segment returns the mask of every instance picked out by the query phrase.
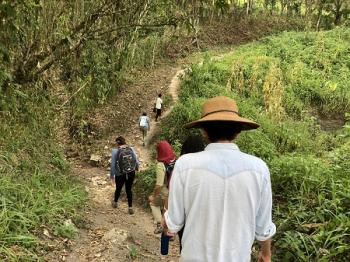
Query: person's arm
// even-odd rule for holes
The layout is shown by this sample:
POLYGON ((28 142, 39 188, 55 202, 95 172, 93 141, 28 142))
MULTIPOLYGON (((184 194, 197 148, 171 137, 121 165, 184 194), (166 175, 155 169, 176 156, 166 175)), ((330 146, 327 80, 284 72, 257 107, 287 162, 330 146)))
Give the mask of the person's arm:
POLYGON ((148 116, 147 118, 148 130, 150 130, 150 118, 148 116))
POLYGON ((276 230, 276 226, 272 221, 272 192, 271 187, 270 176, 267 166, 265 172, 263 179, 261 195, 261 199, 259 209, 256 218, 256 223, 255 236, 257 240, 258 240, 260 244, 259 261, 263 262, 267 262, 271 261, 271 237, 275 234, 276 230))
POLYGON ((136 160, 136 171, 138 171, 140 166, 140 164, 138 156, 135 149, 132 147, 131 148, 132 150, 135 158, 136 160))
POLYGON ((270 262, 271 260, 271 242, 272 242, 271 238, 264 241, 259 241, 260 247, 260 251, 258 257, 258 262, 270 262))
POLYGON ((110 178, 113 182, 114 180, 114 179, 117 174, 118 170, 116 168, 117 157, 118 149, 112 149, 111 162, 110 174, 110 178))
POLYGON ((177 167, 178 163, 176 163, 174 168, 170 182, 169 198, 168 205, 168 210, 164 213, 163 227, 169 231, 169 235, 176 233, 182 229, 184 225, 185 219, 184 196, 184 184, 181 177, 179 169, 177 167))

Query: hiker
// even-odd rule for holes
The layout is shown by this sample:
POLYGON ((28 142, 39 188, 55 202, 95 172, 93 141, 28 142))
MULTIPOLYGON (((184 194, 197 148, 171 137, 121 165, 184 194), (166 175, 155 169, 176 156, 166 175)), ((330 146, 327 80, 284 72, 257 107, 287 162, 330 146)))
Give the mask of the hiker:
POLYGON ((200 128, 204 136, 210 143, 203 152, 183 155, 177 161, 173 171, 170 186, 168 209, 165 213, 162 225, 169 235, 173 235, 183 227, 186 217, 186 224, 182 239, 182 249, 180 261, 209 261, 222 262, 233 261, 238 262, 251 260, 251 250, 255 237, 260 243, 259 261, 271 262, 271 237, 275 234, 276 228, 272 220, 272 198, 270 176, 268 167, 262 160, 254 156, 241 152, 236 144, 231 143, 241 131, 259 128, 258 124, 239 115, 236 103, 233 99, 221 96, 207 100, 202 106, 202 116, 199 120, 186 124, 185 128, 200 128))
POLYGON ((162 106, 163 100, 161 99, 162 95, 163 94, 159 93, 157 99, 156 97, 155 108, 156 114, 155 119, 156 123, 158 121, 158 117, 162 116, 161 115, 162 110, 162 106))
POLYGON ((140 118, 139 121, 139 126, 142 133, 143 145, 144 147, 145 145, 145 138, 147 134, 147 130, 148 132, 150 129, 150 121, 149 117, 148 117, 146 112, 144 112, 140 118))
POLYGON ((118 205, 118 201, 122 189, 125 183, 125 188, 127 196, 128 204, 128 210, 129 214, 134 214, 134 211, 132 207, 132 187, 135 176, 135 172, 139 170, 139 161, 137 155, 135 151, 131 146, 127 145, 124 137, 120 136, 115 139, 117 148, 112 149, 111 169, 110 174, 111 182, 115 181, 116 188, 114 198, 112 202, 112 207, 116 209, 118 205))
MULTIPOLYGON (((205 146, 204 142, 201 136, 195 135, 189 135, 182 145, 180 154, 181 156, 185 154, 194 153, 199 152, 204 150, 205 146)), ((178 233, 180 245, 180 254, 182 250, 182 243, 181 243, 184 230, 185 226, 183 226, 183 227, 178 233)))
POLYGON ((162 233, 163 229, 161 226, 162 212, 162 208, 167 208, 168 192, 168 182, 170 179, 170 172, 172 172, 172 169, 176 160, 176 156, 170 144, 165 140, 163 140, 158 143, 157 148, 157 155, 156 178, 156 183, 152 195, 149 196, 150 205, 154 219, 157 225, 154 233, 158 234, 162 233))

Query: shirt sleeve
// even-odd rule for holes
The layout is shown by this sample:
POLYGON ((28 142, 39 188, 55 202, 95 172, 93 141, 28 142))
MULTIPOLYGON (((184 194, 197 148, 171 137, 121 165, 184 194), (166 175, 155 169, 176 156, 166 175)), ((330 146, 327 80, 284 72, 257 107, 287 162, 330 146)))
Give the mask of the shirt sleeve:
POLYGON ((156 186, 162 186, 164 185, 165 173, 165 167, 163 163, 162 162, 158 162, 156 166, 156 186))
POLYGON ((150 119, 151 118, 147 117, 147 121, 148 131, 150 128, 150 119))
POLYGON ((264 177, 263 185, 261 195, 261 199, 259 209, 257 213, 256 220, 255 238, 259 241, 264 241, 270 238, 274 235, 276 231, 276 227, 272 220, 272 194, 270 176, 268 168, 264 177))
POLYGON ((175 163, 175 167, 173 171, 170 183, 169 191, 168 210, 165 212, 164 217, 167 225, 170 232, 175 233, 179 232, 183 228, 185 220, 184 199, 184 185, 181 179, 180 173, 179 173, 175 163))
POLYGON ((132 150, 135 158, 136 160, 136 171, 138 171, 140 166, 140 164, 138 156, 134 148, 132 146, 131 148, 132 150))
POLYGON ((110 174, 110 178, 113 179, 114 179, 114 177, 118 175, 119 170, 116 169, 117 156, 118 150, 119 149, 112 149, 111 163, 110 174))

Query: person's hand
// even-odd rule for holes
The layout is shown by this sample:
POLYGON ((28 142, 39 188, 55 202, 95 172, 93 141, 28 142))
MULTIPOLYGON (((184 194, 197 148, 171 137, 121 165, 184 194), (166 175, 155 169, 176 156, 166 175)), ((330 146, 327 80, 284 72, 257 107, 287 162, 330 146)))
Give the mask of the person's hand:
POLYGON ((163 229, 163 232, 167 235, 171 237, 174 237, 175 235, 175 233, 170 232, 167 226, 164 216, 163 216, 161 221, 161 225, 163 229))
POLYGON ((153 194, 151 195, 150 195, 148 199, 150 203, 154 202, 155 198, 153 194))
POLYGON ((115 183, 115 180, 114 179, 110 179, 110 183, 113 187, 115 183))
POLYGON ((260 250, 258 257, 258 262, 271 262, 271 254, 265 254, 261 251, 260 250))

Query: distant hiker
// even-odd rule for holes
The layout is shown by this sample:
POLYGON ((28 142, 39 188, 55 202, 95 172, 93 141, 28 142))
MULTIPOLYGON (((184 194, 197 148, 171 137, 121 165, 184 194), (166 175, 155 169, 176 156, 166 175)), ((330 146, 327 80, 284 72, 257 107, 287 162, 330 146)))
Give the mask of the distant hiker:
POLYGON ((162 112, 162 108, 163 100, 161 99, 162 95, 163 94, 158 94, 158 98, 157 96, 155 106, 156 112, 155 121, 158 121, 158 117, 160 117, 162 112))
POLYGON ((156 182, 155 187, 151 196, 149 197, 150 205, 154 219, 157 224, 157 226, 154 232, 156 234, 160 234, 163 230, 161 226, 162 212, 162 208, 167 208, 168 192, 168 185, 174 164, 176 160, 176 156, 170 144, 167 141, 163 140, 158 143, 157 148, 157 155, 156 178, 156 182))
POLYGON ((140 118, 139 121, 139 126, 142 133, 143 142, 143 146, 145 146, 145 138, 147 134, 147 130, 148 132, 150 129, 150 121, 149 117, 148 117, 146 112, 144 112, 140 118))
MULTIPOLYGON (((185 154, 194 153, 199 152, 204 150, 205 146, 203 138, 201 136, 191 135, 183 142, 181 149, 181 156, 185 154)), ((178 233, 180 245, 180 254, 182 250, 182 243, 181 243, 185 225, 178 233)))
POLYGON ((177 161, 173 171, 170 186, 168 209, 164 214, 163 227, 168 230, 168 235, 178 232, 183 226, 186 220, 182 241, 183 246, 180 261, 189 261, 238 262, 251 260, 251 250, 255 237, 260 243, 259 261, 271 261, 271 237, 275 234, 276 228, 272 220, 272 198, 270 176, 268 167, 262 160, 254 156, 241 152, 236 144, 231 143, 241 131, 259 128, 258 124, 239 115, 237 106, 235 101, 227 97, 216 97, 205 101, 202 110, 202 116, 199 120, 189 123, 185 127, 190 128, 194 127, 201 128, 204 135, 210 143, 203 152, 183 155, 177 161))
POLYGON ((129 214, 134 214, 134 211, 132 207, 132 187, 135 176, 135 172, 139 170, 139 161, 136 153, 133 148, 126 144, 125 138, 121 136, 116 138, 116 142, 117 148, 112 149, 112 156, 110 177, 112 181, 115 181, 116 187, 114 198, 112 202, 112 207, 117 209, 118 201, 122 189, 125 183, 125 188, 127 196, 129 209, 128 210, 129 214))

